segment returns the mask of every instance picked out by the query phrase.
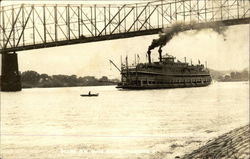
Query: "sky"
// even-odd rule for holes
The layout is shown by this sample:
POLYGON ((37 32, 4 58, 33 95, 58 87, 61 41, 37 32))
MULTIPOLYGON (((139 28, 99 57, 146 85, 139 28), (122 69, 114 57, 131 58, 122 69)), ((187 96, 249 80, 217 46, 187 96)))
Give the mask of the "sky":
MULTIPOLYGON (((55 74, 69 74, 67 75, 75 74, 79 76, 85 76, 90 75, 100 77, 104 75, 113 78, 119 78, 119 71, 109 63, 109 58, 120 67, 120 59, 122 55, 124 61, 127 54, 130 64, 134 63, 136 54, 139 54, 140 58, 140 62, 146 62, 146 54, 148 46, 150 45, 153 39, 158 37, 158 35, 152 35, 150 36, 144 36, 125 39, 105 41, 80 44, 33 50, 27 51, 23 51, 18 53, 20 71, 34 70, 40 73, 46 73, 50 75, 55 74)), ((192 60, 194 64, 198 64, 198 58, 203 63, 207 62, 209 68, 220 70, 241 70, 249 67, 249 25, 238 25, 236 26, 230 26, 225 33, 226 37, 218 34, 209 29, 196 33, 192 31, 182 33, 173 38, 163 49, 163 53, 171 54, 181 61, 183 61, 186 56, 188 61, 192 60)), ((158 57, 157 48, 152 53, 153 61, 157 61, 158 57)))
MULTIPOLYGON (((123 62, 127 54, 130 65, 135 61, 135 55, 139 54, 140 58, 140 62, 146 62, 146 54, 148 46, 150 45, 153 39, 158 37, 158 35, 151 35, 149 36, 144 36, 124 39, 87 43, 41 49, 18 52, 19 68, 20 71, 34 70, 40 73, 45 73, 50 75, 57 74, 65 74, 70 75, 74 74, 78 76, 97 76, 95 77, 107 76, 110 78, 120 78, 119 71, 109 63, 109 58, 120 67, 121 55, 123 58, 123 62)), ((163 55, 165 52, 174 56, 182 62, 186 56, 189 63, 192 58, 194 64, 198 64, 198 58, 203 63, 207 62, 209 68, 220 70, 242 70, 249 67, 249 24, 247 25, 229 26, 225 33, 226 37, 218 34, 209 29, 204 30, 197 33, 193 31, 188 31, 175 36, 163 49, 163 55)), ((158 59, 157 47, 152 53, 153 61, 159 60, 158 59)))

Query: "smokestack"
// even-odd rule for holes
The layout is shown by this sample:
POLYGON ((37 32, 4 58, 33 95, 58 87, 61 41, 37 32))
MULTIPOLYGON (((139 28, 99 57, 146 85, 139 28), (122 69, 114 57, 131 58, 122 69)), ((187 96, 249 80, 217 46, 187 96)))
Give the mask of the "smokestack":
POLYGON ((186 64, 186 57, 184 57, 185 61, 186 64))
POLYGON ((158 53, 159 51, 159 57, 161 63, 162 61, 162 51, 161 47, 162 49, 162 44, 159 48, 158 53))
POLYGON ((149 49, 147 53, 148 55, 148 60, 150 64, 151 62, 151 51, 149 49))

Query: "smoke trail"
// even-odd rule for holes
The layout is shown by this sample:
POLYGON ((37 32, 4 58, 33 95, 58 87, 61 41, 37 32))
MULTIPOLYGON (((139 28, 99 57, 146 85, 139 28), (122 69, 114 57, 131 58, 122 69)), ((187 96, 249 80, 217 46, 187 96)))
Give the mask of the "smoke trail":
POLYGON ((158 39, 154 39, 148 49, 149 51, 157 47, 161 46, 161 47, 166 45, 172 38, 182 32, 189 30, 193 30, 197 31, 194 33, 197 33, 204 29, 206 29, 210 28, 217 33, 223 36, 225 40, 225 32, 227 29, 228 28, 221 23, 215 23, 203 24, 199 24, 195 22, 191 22, 190 24, 178 23, 173 24, 170 28, 167 28, 163 29, 161 33, 159 33, 159 37, 158 39))

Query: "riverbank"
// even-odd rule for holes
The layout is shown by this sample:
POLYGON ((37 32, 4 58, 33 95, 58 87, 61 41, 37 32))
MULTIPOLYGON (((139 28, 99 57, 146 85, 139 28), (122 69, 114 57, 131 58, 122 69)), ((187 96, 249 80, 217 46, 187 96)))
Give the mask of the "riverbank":
POLYGON ((108 86, 117 85, 117 83, 115 82, 102 82, 91 84, 93 83, 87 84, 75 84, 71 85, 67 84, 52 84, 48 85, 38 84, 31 84, 23 82, 22 83, 22 87, 23 89, 32 88, 53 88, 68 87, 81 87, 96 86, 108 86))
POLYGON ((233 130, 220 136, 219 137, 209 141, 203 146, 189 154, 187 154, 182 157, 180 157, 176 156, 175 159, 227 159, 248 159, 250 156, 250 132, 249 125, 247 125, 233 130))
POLYGON ((119 80, 120 79, 110 79, 106 76, 101 76, 103 77, 99 78, 92 76, 86 76, 82 77, 75 75, 64 75, 60 74, 56 75, 40 74, 39 73, 35 71, 29 70, 30 71, 25 71, 21 73, 21 80, 22 88, 42 88, 61 87, 70 87, 89 86, 99 86, 110 85, 114 85, 118 84, 119 80))

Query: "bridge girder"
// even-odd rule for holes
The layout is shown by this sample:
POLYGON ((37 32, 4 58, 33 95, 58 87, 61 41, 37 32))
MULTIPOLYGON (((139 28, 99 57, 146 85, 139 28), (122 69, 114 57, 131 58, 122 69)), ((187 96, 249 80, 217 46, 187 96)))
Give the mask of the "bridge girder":
POLYGON ((182 22, 188 25, 194 21, 198 24, 215 23, 224 23, 224 25, 248 24, 250 17, 250 2, 243 0, 194 0, 180 0, 170 1, 160 0, 146 3, 115 5, 86 5, 82 4, 52 5, 35 5, 25 4, 1 7, 0 14, 0 52, 2 53, 49 47, 106 40, 125 38, 136 36, 155 34, 159 32, 162 28, 169 27, 174 23, 178 22, 182 22))

